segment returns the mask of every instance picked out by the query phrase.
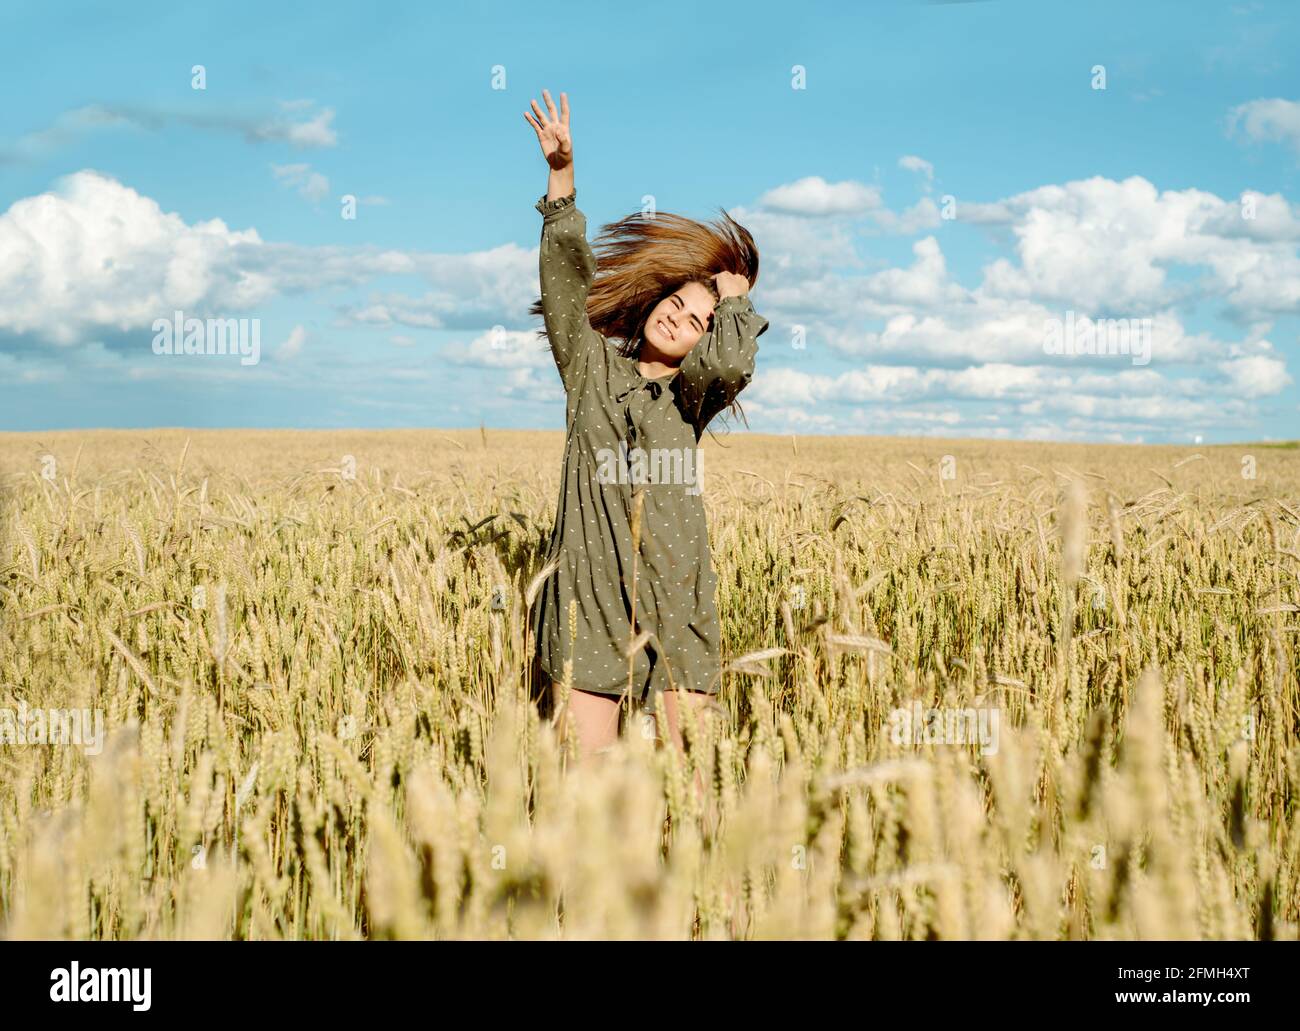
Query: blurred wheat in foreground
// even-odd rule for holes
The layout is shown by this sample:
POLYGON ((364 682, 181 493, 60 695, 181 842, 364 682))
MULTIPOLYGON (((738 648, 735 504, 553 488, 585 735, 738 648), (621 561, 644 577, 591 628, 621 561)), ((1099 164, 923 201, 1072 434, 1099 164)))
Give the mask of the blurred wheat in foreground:
POLYGON ((104 747, 0 742, 0 927, 7 938, 1296 938, 1300 919, 1300 670, 1300 451, 1284 446, 1183 449, 736 436, 710 441, 708 504, 727 667, 720 697, 727 714, 687 727, 684 759, 630 719, 623 740, 595 769, 577 769, 527 694, 526 592, 539 571, 557 488, 560 435, 539 433, 102 431, 0 435, 4 520, 0 548, 0 710, 100 711, 104 747), (977 739, 898 733, 898 711, 989 716, 998 731, 993 748, 977 739), (698 768, 719 818, 713 828, 691 786, 698 768))

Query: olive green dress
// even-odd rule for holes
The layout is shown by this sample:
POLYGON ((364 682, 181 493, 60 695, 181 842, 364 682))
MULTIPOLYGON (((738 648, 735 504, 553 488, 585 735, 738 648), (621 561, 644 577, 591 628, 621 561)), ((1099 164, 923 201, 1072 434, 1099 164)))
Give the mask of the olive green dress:
POLYGON ((552 680, 562 679, 566 659, 572 659, 572 687, 615 697, 629 689, 628 643, 645 630, 654 636, 631 659, 631 696, 653 713, 657 694, 670 687, 715 695, 720 687, 720 631, 703 498, 699 441, 711 418, 727 407, 753 376, 758 338, 769 322, 755 312, 747 295, 720 299, 710 327, 672 375, 650 379, 589 323, 585 302, 597 267, 574 192, 550 202, 543 196, 535 206, 543 216, 539 258, 544 324, 566 394, 566 438, 556 518, 546 561, 561 560, 536 597, 533 622, 539 666, 552 680), (634 570, 632 521, 634 490, 644 496, 634 570), (570 640, 569 611, 576 599, 576 639, 570 640))

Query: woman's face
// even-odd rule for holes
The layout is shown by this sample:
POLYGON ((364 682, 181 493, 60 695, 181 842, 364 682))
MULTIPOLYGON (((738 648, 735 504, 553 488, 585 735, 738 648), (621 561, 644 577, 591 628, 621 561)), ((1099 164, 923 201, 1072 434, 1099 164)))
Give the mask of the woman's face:
POLYGON ((709 328, 715 306, 713 294, 699 282, 688 282, 659 302, 645 322, 644 337, 662 355, 678 358, 685 357, 709 328))

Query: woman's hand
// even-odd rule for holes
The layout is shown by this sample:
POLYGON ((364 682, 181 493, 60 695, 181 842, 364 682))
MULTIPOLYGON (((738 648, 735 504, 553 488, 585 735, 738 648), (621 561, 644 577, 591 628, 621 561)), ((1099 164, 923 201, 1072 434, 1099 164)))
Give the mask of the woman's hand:
POLYGON ((717 273, 713 277, 720 300, 729 296, 744 296, 748 291, 751 285, 745 276, 725 271, 717 273))
POLYGON ((561 92, 561 109, 558 114, 548 90, 543 89, 543 95, 549 114, 542 111, 535 100, 530 101, 533 110, 537 116, 536 120, 528 111, 523 115, 535 129, 544 156, 552 170, 562 170, 572 165, 573 155, 569 124, 570 113, 566 93, 561 92))

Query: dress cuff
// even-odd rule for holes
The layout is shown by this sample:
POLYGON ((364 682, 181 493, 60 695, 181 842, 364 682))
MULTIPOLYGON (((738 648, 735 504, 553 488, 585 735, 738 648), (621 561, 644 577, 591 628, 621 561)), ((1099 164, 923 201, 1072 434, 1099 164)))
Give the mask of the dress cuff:
POLYGON ((569 207, 576 206, 576 188, 566 196, 548 201, 544 193, 534 207, 546 218, 556 215, 569 207))
POLYGON ((731 295, 721 298, 715 306, 715 311, 722 311, 725 304, 732 303, 736 304, 736 310, 753 310, 752 303, 749 297, 748 293, 740 295, 731 295))

